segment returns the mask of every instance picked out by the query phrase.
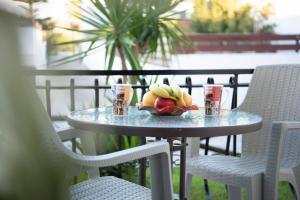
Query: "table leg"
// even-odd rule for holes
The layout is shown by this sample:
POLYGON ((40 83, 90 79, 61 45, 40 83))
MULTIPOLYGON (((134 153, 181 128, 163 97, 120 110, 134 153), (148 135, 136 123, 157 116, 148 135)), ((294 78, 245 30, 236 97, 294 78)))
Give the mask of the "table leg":
MULTIPOLYGON (((122 136, 117 136, 117 138, 118 150, 121 151, 122 149, 121 145, 122 147, 122 136)), ((117 173, 117 177, 120 178, 122 177, 122 164, 118 164, 117 167, 118 168, 117 173)))
POLYGON ((170 149, 170 161, 172 173, 173 175, 173 141, 175 141, 171 138, 168 138, 167 141, 169 143, 170 149))
POLYGON ((186 168, 186 137, 182 137, 181 142, 182 148, 181 146, 180 157, 180 187, 179 196, 180 200, 184 200, 186 199, 185 194, 185 184, 186 168))
MULTIPOLYGON (((143 159, 140 159, 139 177, 140 178, 139 183, 140 181, 140 185, 145 186, 146 186, 146 171, 147 165, 146 167, 147 161, 147 159, 145 158, 141 158, 143 159)), ((146 139, 145 137, 141 137, 141 145, 147 144, 146 143, 146 139)))

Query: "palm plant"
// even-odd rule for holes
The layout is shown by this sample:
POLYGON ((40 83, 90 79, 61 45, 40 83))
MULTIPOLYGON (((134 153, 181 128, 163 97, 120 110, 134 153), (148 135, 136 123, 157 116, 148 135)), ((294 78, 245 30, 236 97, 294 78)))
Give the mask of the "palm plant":
MULTIPOLYGON (((57 45, 82 44, 88 44, 88 48, 83 51, 51 63, 58 65, 64 63, 82 59, 96 51, 101 47, 105 47, 105 53, 106 69, 111 70, 117 55, 120 57, 123 70, 140 70, 150 56, 156 56, 159 50, 161 58, 166 61, 169 54, 175 53, 175 46, 180 42, 188 43, 182 36, 183 34, 174 19, 175 12, 172 12, 175 7, 184 0, 87 0, 73 4, 72 14, 81 21, 89 25, 90 29, 82 29, 64 28, 67 30, 81 33, 87 36, 82 39, 62 42, 57 45), (82 4, 83 2, 88 4, 82 4)), ((138 137, 123 136, 121 139, 121 144, 119 147, 116 139, 110 140, 112 144, 108 151, 112 151, 115 148, 127 148, 138 145, 138 137)), ((121 171, 132 171, 131 168, 136 170, 135 163, 131 165, 121 169, 121 171)), ((120 168, 115 168, 105 169, 109 173, 113 173, 120 168)), ((129 81, 132 83, 139 81, 139 77, 134 77, 129 81)), ((137 95, 135 92, 132 101, 134 105, 137 101, 137 95)), ((122 78, 126 81, 127 77, 122 78)))
POLYGON ((89 43, 89 47, 83 51, 56 61, 51 64, 59 64, 76 60, 82 59, 96 50, 101 47, 105 46, 105 54, 106 66, 108 70, 112 69, 115 58, 117 54, 120 56, 123 70, 131 69, 136 70, 141 69, 143 65, 149 57, 157 54, 159 48, 162 60, 166 60, 168 53, 166 52, 174 53, 176 43, 181 42, 186 42, 182 36, 182 32, 174 20, 175 13, 171 11, 183 0, 93 0, 89 0, 89 5, 83 7, 80 2, 74 4, 74 12, 71 13, 81 21, 86 23, 91 26, 91 29, 81 30, 69 28, 64 29, 81 33, 88 35, 88 38, 63 42, 57 45, 89 43), (127 61, 131 65, 128 67, 127 61))

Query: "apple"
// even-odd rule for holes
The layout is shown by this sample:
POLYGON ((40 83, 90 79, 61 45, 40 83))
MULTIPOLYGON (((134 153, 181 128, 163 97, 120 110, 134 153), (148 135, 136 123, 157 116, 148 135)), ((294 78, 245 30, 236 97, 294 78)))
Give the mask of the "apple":
POLYGON ((176 107, 174 106, 167 106, 163 108, 157 110, 159 114, 170 114, 174 112, 176 107))
POLYGON ((157 97, 154 103, 154 107, 159 110, 166 107, 174 107, 176 105, 176 101, 175 101, 171 99, 159 97, 157 97))

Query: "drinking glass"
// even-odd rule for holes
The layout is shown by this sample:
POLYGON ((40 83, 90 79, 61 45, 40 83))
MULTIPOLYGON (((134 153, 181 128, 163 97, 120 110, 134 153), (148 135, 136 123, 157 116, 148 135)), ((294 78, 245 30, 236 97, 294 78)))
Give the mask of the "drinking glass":
MULTIPOLYGON (((204 94, 205 110, 205 114, 208 115, 219 115, 221 111, 221 107, 222 103, 221 104, 222 98, 222 92, 224 91, 223 86, 224 85, 209 84, 203 86, 204 90, 204 94)), ((225 99, 229 96, 227 92, 227 96, 225 99)), ((225 102, 224 100, 223 102, 225 102)))
POLYGON ((111 85, 112 98, 113 110, 113 114, 116 115, 127 115, 128 113, 128 108, 130 104, 133 94, 133 90, 131 85, 129 84, 113 84, 115 85, 111 85))

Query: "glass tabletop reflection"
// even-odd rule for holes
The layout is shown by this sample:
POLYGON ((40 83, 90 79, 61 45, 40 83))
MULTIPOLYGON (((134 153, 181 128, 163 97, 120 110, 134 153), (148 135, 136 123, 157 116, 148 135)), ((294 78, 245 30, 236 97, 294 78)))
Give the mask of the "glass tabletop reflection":
POLYGON ((87 122, 85 123, 97 124, 101 125, 138 127, 161 128, 190 128, 219 127, 240 126, 260 123, 263 119, 258 115, 242 111, 238 111, 222 110, 220 114, 213 116, 209 116, 205 115, 204 109, 197 110, 193 111, 188 111, 184 113, 180 116, 156 116, 151 114, 147 111, 142 111, 135 107, 130 107, 129 110, 128 115, 124 116, 119 116, 113 115, 112 107, 103 107, 101 108, 95 108, 84 110, 71 112, 68 117, 70 120, 77 121, 82 123, 87 122))

